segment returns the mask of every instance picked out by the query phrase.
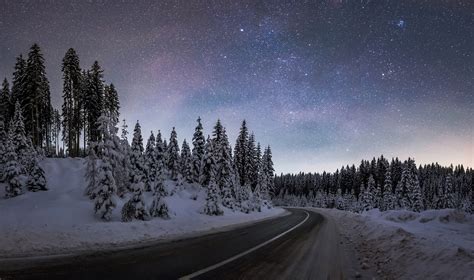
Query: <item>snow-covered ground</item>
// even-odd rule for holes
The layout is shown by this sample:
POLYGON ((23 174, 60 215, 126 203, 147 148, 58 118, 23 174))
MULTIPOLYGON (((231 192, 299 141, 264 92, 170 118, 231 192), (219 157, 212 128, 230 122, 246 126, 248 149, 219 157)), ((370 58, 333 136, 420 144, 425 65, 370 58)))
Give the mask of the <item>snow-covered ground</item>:
MULTIPOLYGON (((49 255, 56 254, 73 254, 82 252, 141 245, 150 242, 158 242, 200 234, 204 232, 223 230, 233 225, 259 220, 286 213, 282 208, 265 209, 261 212, 246 214, 225 209, 223 216, 207 216, 199 213, 201 208, 204 204, 205 193, 197 187, 192 185, 183 185, 180 192, 165 198, 171 211, 171 219, 167 220, 156 218, 149 221, 135 221, 127 223, 120 222, 120 210, 125 201, 119 200, 110 222, 101 221, 94 216, 93 202, 84 196, 85 180, 83 159, 45 159, 41 164, 45 171, 48 182, 49 191, 33 193, 29 192, 14 198, 4 199, 4 185, 0 184, 0 258, 49 255)), ((175 183, 168 181, 167 188, 171 191, 175 183)), ((145 194, 147 201, 151 203, 151 194, 145 194)))
POLYGON ((431 210, 419 213, 407 211, 392 211, 382 212, 374 210, 361 214, 357 214, 333 209, 316 209, 320 212, 335 220, 347 242, 353 246, 358 253, 361 267, 375 271, 380 279, 474 279, 474 216, 457 210, 446 209, 442 210, 431 210))

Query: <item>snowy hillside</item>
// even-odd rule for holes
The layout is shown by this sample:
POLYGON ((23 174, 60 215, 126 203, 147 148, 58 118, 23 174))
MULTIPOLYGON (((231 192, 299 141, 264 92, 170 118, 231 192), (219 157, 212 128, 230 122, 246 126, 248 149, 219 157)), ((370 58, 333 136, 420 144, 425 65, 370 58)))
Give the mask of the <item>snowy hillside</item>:
POLYGON ((359 214, 332 209, 317 209, 322 213, 336 220, 349 245, 353 246, 357 249, 362 267, 366 269, 371 269, 384 279, 471 279, 474 274, 474 216, 458 210, 447 209, 441 210, 430 210, 419 213, 401 210, 395 210, 383 212, 373 210, 359 214))
MULTIPOLYGON (((22 256, 77 253, 81 251, 96 250, 134 245, 138 243, 151 242, 170 239, 177 236, 189 235, 210 230, 216 230, 224 226, 258 220, 277 215, 282 215, 286 212, 281 208, 265 209, 260 212, 254 212, 247 214, 238 211, 234 212, 224 208, 224 216, 211 216, 200 214, 206 196, 205 191, 194 185, 184 184, 175 195, 164 197, 170 209, 170 219, 155 218, 148 221, 134 221, 127 223, 120 222, 121 216, 120 211, 127 198, 117 200, 117 207, 114 211, 110 222, 104 222, 93 215, 94 203, 84 193, 86 183, 84 177, 85 170, 84 159, 68 158, 66 159, 45 159, 40 164, 45 170, 49 191, 43 192, 28 192, 23 195, 8 199, 4 198, 4 184, 0 184, 0 257, 17 257, 22 256)), ((170 193, 176 184, 171 181, 166 181, 166 187, 170 193)), ((152 195, 148 191, 145 195, 147 205, 151 205, 152 195)))

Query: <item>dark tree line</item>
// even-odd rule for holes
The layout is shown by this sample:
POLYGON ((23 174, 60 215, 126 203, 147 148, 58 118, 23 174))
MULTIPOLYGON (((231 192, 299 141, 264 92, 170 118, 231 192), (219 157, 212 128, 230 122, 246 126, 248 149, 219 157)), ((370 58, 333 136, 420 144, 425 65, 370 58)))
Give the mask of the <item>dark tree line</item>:
POLYGON ((389 161, 382 156, 369 161, 363 159, 359 166, 344 166, 333 173, 305 173, 280 175, 275 177, 275 188, 278 196, 274 198, 278 204, 301 204, 322 207, 335 207, 343 209, 359 211, 377 208, 382 210, 399 209, 407 209, 417 211, 429 209, 454 208, 461 208, 472 212, 474 186, 473 179, 474 171, 470 168, 465 168, 461 165, 444 167, 436 163, 417 166, 412 158, 402 162, 397 157, 389 161))
POLYGON ((17 57, 14 69, 11 89, 6 77, 3 82, 0 98, 0 111, 7 129, 14 115, 15 109, 15 104, 18 102, 23 113, 25 129, 28 138, 31 140, 33 147, 49 151, 51 147, 52 125, 52 110, 49 83, 46 74, 43 55, 40 48, 37 44, 33 44, 30 49, 26 61, 21 54, 17 57))
POLYGON ((62 138, 67 148, 67 154, 72 157, 84 155, 80 150, 81 135, 82 135, 84 151, 89 142, 96 142, 100 140, 101 134, 99 130, 99 117, 103 114, 113 114, 118 118, 120 109, 118 94, 113 84, 106 84, 103 77, 103 71, 96 60, 89 70, 82 70, 80 66, 80 60, 74 49, 70 48, 67 52, 62 62, 63 82, 62 130, 62 138))
POLYGON ((49 83, 46 75, 44 58, 40 48, 37 44, 33 44, 29 51, 26 61, 21 54, 17 57, 14 69, 11 88, 8 79, 4 79, 0 92, 0 114, 7 130, 15 111, 15 103, 19 103, 23 115, 26 135, 31 141, 33 147, 38 150, 45 151, 47 155, 84 156, 89 142, 97 142, 100 138, 98 120, 102 113, 113 113, 118 117, 120 107, 118 94, 113 84, 106 84, 103 78, 103 71, 96 60, 89 70, 81 70, 79 57, 74 49, 69 49, 62 60, 63 84, 63 103, 61 112, 52 107, 51 102, 49 83), (60 149, 60 141, 65 145, 65 149, 60 149))

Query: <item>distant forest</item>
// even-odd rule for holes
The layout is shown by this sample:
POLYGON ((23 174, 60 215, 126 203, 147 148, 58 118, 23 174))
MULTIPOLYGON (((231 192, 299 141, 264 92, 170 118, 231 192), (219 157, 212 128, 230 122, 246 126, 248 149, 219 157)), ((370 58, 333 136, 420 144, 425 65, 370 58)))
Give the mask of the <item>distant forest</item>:
POLYGON ((454 208, 463 209, 468 212, 473 212, 473 193, 474 189, 473 178, 474 173, 472 168, 465 168, 463 165, 444 167, 436 163, 416 167, 415 160, 410 158, 403 162, 394 157, 390 162, 383 155, 378 158, 374 158, 370 161, 362 160, 359 166, 344 166, 333 173, 315 173, 283 174, 275 177, 274 183, 277 196, 273 199, 274 203, 279 205, 310 206, 328 208, 335 208, 357 212, 366 211, 377 207, 382 211, 396 209, 405 209, 419 212, 423 210, 432 209, 454 208))

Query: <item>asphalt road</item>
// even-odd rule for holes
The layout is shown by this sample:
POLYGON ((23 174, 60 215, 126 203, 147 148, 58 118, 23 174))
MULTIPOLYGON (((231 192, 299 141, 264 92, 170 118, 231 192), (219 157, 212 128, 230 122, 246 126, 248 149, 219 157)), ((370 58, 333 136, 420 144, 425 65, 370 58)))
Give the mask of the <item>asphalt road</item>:
POLYGON ((15 270, 0 263, 0 279, 147 279, 176 279, 194 274, 193 279, 344 279, 343 262, 338 246, 338 241, 333 230, 326 226, 327 222, 323 216, 315 212, 302 209, 288 209, 291 214, 226 231, 147 247, 44 260, 23 264, 21 269, 15 270))

